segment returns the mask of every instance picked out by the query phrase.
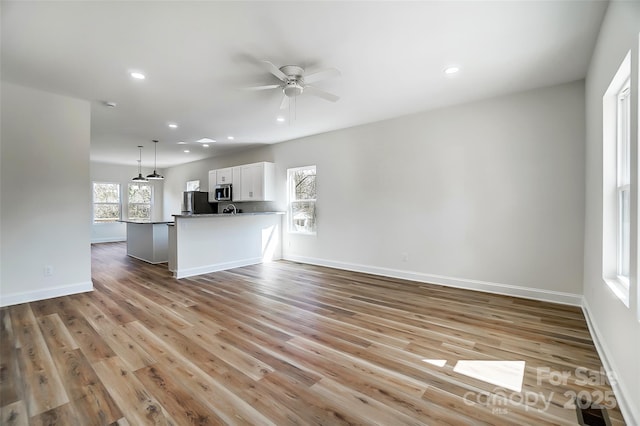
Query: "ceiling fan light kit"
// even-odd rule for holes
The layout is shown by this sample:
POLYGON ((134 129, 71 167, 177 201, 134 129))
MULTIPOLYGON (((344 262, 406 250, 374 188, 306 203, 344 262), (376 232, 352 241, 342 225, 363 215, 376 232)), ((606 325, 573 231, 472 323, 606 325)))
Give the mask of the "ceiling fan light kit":
POLYGON ((341 75, 339 70, 332 68, 322 70, 306 75, 304 68, 296 65, 286 65, 279 68, 269 61, 262 61, 262 63, 268 71, 282 82, 281 84, 275 84, 247 88, 250 90, 261 90, 282 89, 284 97, 279 108, 285 109, 290 105, 289 98, 295 98, 305 93, 322 98, 328 101, 335 102, 340 99, 339 96, 329 93, 310 85, 310 83, 313 83, 341 75))

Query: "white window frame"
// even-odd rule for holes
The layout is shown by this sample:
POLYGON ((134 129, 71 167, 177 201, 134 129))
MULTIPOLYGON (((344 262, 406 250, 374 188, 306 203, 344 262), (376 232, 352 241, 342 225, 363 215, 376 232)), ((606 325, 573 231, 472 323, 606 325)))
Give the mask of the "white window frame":
POLYGON ((142 206, 147 205, 149 206, 149 217, 146 219, 150 220, 153 216, 154 187, 152 184, 143 182, 137 183, 139 182, 128 182, 127 185, 126 200, 127 198, 127 215, 128 219, 133 220, 137 220, 140 218, 133 218, 129 217, 129 210, 131 206, 142 205, 142 206), (132 185, 140 185, 149 186, 151 195, 149 203, 132 203, 129 198, 129 187, 132 185))
POLYGON ((631 165, 630 104, 631 98, 630 83, 631 69, 630 52, 628 52, 603 97, 603 265, 603 280, 613 293, 629 308, 631 243, 636 236, 631 234, 631 207, 633 194, 631 190, 631 165))
POLYGON ((122 186, 119 182, 115 182, 93 181, 91 186, 92 196, 92 220, 93 224, 107 224, 114 223, 121 219, 122 215, 122 186), (118 185, 118 194, 119 200, 117 203, 113 203, 97 202, 95 199, 95 185, 118 185), (118 205, 118 216, 116 219, 107 221, 96 221, 95 214, 96 208, 95 210, 96 205, 118 205))
POLYGON ((200 191, 200 180, 192 180, 186 182, 186 191, 200 191))
POLYGON ((317 192, 316 193, 316 198, 310 199, 299 200, 295 198, 296 191, 295 190, 293 177, 294 173, 303 170, 308 170, 313 169, 316 176, 316 186, 317 184, 317 168, 315 165, 305 166, 287 169, 287 184, 288 224, 287 229, 289 234, 310 235, 317 235, 317 218, 316 214, 317 192), (314 231, 302 231, 298 230, 294 223, 293 212, 293 205, 296 203, 313 203, 314 207, 314 231))
POLYGON ((630 147, 631 143, 630 136, 630 79, 627 80, 617 94, 617 106, 616 110, 617 122, 616 140, 617 156, 616 168, 617 174, 617 223, 616 227, 617 255, 617 277, 628 289, 629 285, 630 251, 630 243, 631 239, 630 230, 630 196, 631 192, 630 185, 630 174, 631 162, 630 147), (626 197, 627 203, 623 202, 626 197))

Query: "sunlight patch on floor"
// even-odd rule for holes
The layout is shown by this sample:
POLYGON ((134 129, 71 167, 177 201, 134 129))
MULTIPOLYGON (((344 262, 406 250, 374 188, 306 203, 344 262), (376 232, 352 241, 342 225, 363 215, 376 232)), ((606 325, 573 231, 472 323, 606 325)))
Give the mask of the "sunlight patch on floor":
POLYGON ((525 361, 495 361, 473 360, 461 360, 456 363, 453 371, 461 374, 499 386, 521 393, 524 376, 525 361))
POLYGON ((439 367, 443 367, 445 366, 447 361, 446 360, 438 359, 423 359, 422 361, 436 366, 439 367))

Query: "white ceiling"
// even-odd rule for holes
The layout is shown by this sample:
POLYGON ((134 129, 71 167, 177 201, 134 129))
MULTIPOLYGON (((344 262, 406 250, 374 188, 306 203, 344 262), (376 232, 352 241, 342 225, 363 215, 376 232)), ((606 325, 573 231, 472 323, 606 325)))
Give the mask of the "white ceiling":
POLYGON ((1 1, 2 80, 88 100, 92 103, 91 160, 136 165, 139 144, 144 145, 143 167, 153 166, 153 139, 158 139, 158 168, 166 167, 229 152, 255 144, 272 143, 440 107, 583 78, 607 3, 602 1, 511 1, 346 2, 138 1, 1 1), (306 94, 297 98, 296 117, 288 123, 277 123, 276 116, 290 114, 280 111, 281 93, 244 91, 243 87, 279 82, 257 63, 264 59, 279 65, 298 64, 310 71, 336 66, 343 76, 315 84, 342 97, 336 104, 306 94), (204 136, 219 140, 207 149, 194 142, 204 136), (453 77, 444 76, 443 69, 454 64, 462 70, 453 77), (146 81, 136 81, 128 75, 132 69, 146 73, 146 81), (118 103, 116 108, 105 107, 104 100, 118 103), (168 122, 178 123, 179 129, 168 129, 168 122))

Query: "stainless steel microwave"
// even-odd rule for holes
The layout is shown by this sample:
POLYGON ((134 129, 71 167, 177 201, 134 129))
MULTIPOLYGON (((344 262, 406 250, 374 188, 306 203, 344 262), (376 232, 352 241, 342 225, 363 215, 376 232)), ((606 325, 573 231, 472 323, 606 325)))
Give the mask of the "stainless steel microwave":
POLYGON ((220 184, 215 186, 215 200, 218 201, 231 201, 232 199, 232 185, 230 184, 220 184))

